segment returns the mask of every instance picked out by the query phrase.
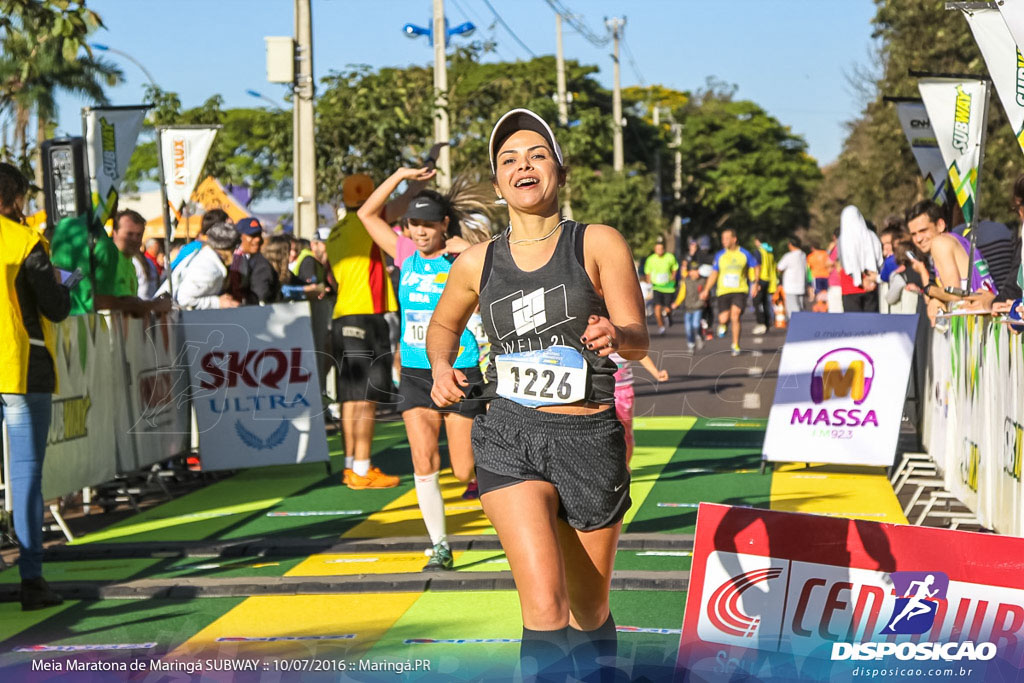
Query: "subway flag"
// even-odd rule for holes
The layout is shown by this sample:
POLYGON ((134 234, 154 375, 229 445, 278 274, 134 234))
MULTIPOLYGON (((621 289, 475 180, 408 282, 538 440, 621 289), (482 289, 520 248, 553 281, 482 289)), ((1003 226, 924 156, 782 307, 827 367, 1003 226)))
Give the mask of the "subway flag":
POLYGON ((982 150, 982 141, 985 124, 989 85, 987 81, 974 78, 930 77, 919 80, 919 90, 946 166, 952 188, 963 211, 965 221, 970 224, 974 219, 978 193, 978 179, 982 150))
POLYGON ((1024 152, 1024 59, 999 10, 994 8, 964 10, 964 14, 981 51, 998 96, 1020 146, 1024 152))

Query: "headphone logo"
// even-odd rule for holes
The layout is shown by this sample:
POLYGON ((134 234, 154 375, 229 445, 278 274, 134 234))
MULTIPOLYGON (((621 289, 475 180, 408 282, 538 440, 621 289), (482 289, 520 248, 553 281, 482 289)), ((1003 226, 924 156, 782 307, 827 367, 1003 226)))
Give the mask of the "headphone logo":
POLYGON ((816 405, 833 398, 849 397, 858 406, 868 398, 874 373, 874 366, 872 358, 861 350, 849 346, 830 351, 819 358, 812 373, 811 382, 811 399, 816 405))

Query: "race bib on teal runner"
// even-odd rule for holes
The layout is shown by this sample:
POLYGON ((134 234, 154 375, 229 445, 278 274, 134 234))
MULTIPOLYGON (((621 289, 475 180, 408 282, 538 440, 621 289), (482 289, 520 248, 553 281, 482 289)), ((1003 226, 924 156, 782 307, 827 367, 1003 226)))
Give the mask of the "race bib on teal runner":
POLYGON ((425 342, 427 330, 431 317, 433 311, 411 310, 405 311, 405 329, 403 337, 403 341, 410 346, 418 348, 425 348, 425 342))
POLYGON ((528 407, 574 403, 582 400, 586 397, 587 365, 581 353, 572 347, 556 345, 543 350, 498 355, 495 359, 498 395, 528 407))

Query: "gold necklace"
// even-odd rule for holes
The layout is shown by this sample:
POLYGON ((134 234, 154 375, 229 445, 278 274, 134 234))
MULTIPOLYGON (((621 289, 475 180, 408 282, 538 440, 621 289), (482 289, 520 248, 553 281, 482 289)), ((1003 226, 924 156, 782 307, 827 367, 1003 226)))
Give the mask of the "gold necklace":
POLYGON ((511 240, 511 224, 508 225, 506 233, 508 237, 508 241, 510 245, 516 245, 543 241, 553 236, 558 229, 569 220, 562 218, 550 232, 543 236, 538 238, 526 238, 515 240, 511 240))

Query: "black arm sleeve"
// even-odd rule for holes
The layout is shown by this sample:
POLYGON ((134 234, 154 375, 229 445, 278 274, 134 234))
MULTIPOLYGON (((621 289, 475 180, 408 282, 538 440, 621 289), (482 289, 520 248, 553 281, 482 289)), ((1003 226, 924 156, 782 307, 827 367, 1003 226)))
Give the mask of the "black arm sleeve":
POLYGON ((34 296, 36 305, 40 313, 48 319, 54 322, 59 322, 65 319, 70 313, 70 291, 58 282, 52 265, 41 243, 38 243, 32 250, 24 262, 22 268, 26 283, 34 296))
POLYGON ((250 292, 262 303, 270 303, 276 300, 280 285, 276 273, 268 261, 264 258, 250 260, 250 292))
POLYGON ((1018 235, 1012 244, 1013 255, 1010 267, 1003 281, 997 283, 998 291, 997 300, 1014 300, 1022 297, 1022 291, 1017 282, 1017 277, 1021 264, 1021 237, 1018 235))

